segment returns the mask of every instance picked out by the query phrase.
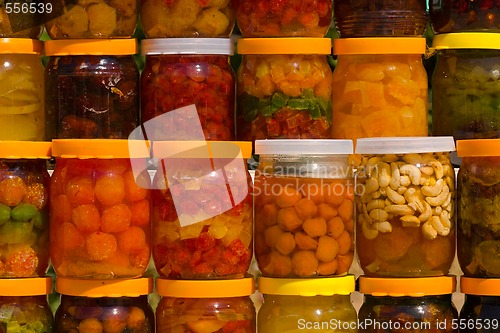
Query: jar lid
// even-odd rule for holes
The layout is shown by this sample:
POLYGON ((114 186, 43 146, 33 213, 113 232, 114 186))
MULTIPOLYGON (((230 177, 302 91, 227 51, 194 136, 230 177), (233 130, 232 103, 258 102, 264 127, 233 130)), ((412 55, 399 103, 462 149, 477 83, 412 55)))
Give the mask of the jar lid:
POLYGON ((291 37, 289 38, 239 38, 237 45, 237 50, 239 54, 296 54, 306 54, 331 55, 331 38, 318 38, 296 37, 291 37))
POLYGON ((341 55, 384 54, 424 54, 426 51, 426 39, 419 37, 368 37, 366 38, 342 38, 334 39, 333 46, 334 54, 341 55))
POLYGON ((107 55, 111 56, 116 55, 130 55, 137 54, 138 50, 137 39, 77 39, 71 40, 49 40, 45 42, 45 55, 48 56, 84 55, 107 55))
POLYGON ((304 279, 271 278, 263 277, 259 277, 258 284, 258 289, 262 294, 296 296, 321 296, 344 295, 348 295, 355 291, 355 278, 353 274, 340 277, 304 279))
POLYGON ((457 155, 460 157, 473 157, 496 156, 500 156, 500 139, 475 139, 471 140, 457 140, 457 155))
POLYGON ((452 136, 444 136, 442 137, 391 137, 369 138, 365 138, 357 139, 355 152, 358 154, 396 154, 419 153, 446 152, 455 151, 455 144, 452 136))
POLYGON ((466 294, 484 296, 500 296, 500 279, 496 278, 484 278, 486 279, 478 278, 472 278, 461 276, 460 281, 460 288, 462 293, 466 294))
POLYGON ((433 42, 432 47, 438 50, 453 49, 500 49, 500 34, 496 33, 470 32, 466 33, 460 33, 440 34, 433 36, 433 42))
POLYGON ((170 280, 162 278, 156 278, 156 286, 157 292, 160 296, 165 297, 190 298, 217 298, 236 297, 251 296, 255 291, 254 277, 246 277, 246 278, 226 280, 170 280))
POLYGON ((47 295, 52 293, 52 278, 49 276, 45 277, 26 278, 10 279, 0 279, 0 296, 28 296, 47 295))
POLYGON ((105 139, 56 139, 52 141, 52 155, 56 157, 67 158, 76 158, 85 159, 96 158, 101 159, 124 158, 146 158, 150 157, 150 142, 146 140, 105 139))
POLYGON ((61 277, 56 277, 56 284, 55 288, 58 293, 71 296, 78 296, 98 298, 99 297, 137 297, 143 295, 147 295, 153 293, 153 278, 148 277, 127 279, 80 279, 61 277))
POLYGON ((0 38, 0 54, 34 54, 38 55, 42 54, 43 50, 43 42, 37 40, 25 38, 0 38))
POLYGON ((51 142, 33 141, 0 141, 0 158, 7 159, 49 159, 51 156, 51 142))
POLYGON ((170 157, 181 158, 235 158, 241 153, 241 156, 246 159, 252 157, 252 142, 240 141, 155 141, 153 144, 153 157, 160 158, 166 158, 170 157))
POLYGON ((255 154, 272 155, 280 155, 284 154, 295 155, 316 155, 320 154, 335 155, 347 155, 353 153, 353 140, 320 139, 274 139, 270 140, 255 140, 255 154))
POLYGON ((430 277, 414 278, 372 278, 361 276, 359 279, 359 292, 379 297, 380 296, 399 297, 406 296, 417 297, 450 294, 456 290, 456 276, 450 276, 430 277))
POLYGON ((141 41, 141 54, 146 55, 176 55, 187 54, 210 55, 234 55, 234 42, 229 38, 159 38, 157 39, 146 39, 141 41))

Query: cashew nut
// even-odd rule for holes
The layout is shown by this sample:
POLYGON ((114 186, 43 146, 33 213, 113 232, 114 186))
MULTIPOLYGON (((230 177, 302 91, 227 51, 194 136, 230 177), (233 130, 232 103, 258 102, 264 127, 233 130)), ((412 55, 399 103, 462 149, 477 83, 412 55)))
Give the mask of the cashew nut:
POLYGON ((425 222, 429 220, 429 219, 433 214, 432 208, 428 203, 424 201, 423 203, 424 205, 424 210, 418 217, 418 218, 421 222, 425 222))
POLYGON ((408 187, 402 186, 400 186, 396 191, 397 193, 402 195, 406 192, 407 188, 408 187))
POLYGON ((413 185, 419 185, 420 183, 421 173, 418 167, 412 164, 407 164, 400 167, 400 171, 401 175, 408 175, 413 185))
POLYGON ((446 183, 451 190, 454 191, 455 187, 455 179, 454 177, 446 176, 445 181, 446 179, 446 183))
POLYGON ((423 212, 425 208, 423 202, 419 195, 420 192, 415 188, 411 187, 404 193, 404 197, 408 203, 409 206, 413 208, 413 209, 422 213, 423 212))
POLYGON ((386 212, 396 215, 413 215, 415 212, 410 206, 406 205, 389 205, 385 207, 386 212))
POLYGON ((367 203, 366 207, 367 211, 370 211, 374 209, 384 209, 385 205, 385 201, 381 199, 374 199, 367 203))
POLYGON ((432 240, 436 238, 438 234, 437 235, 437 231, 434 228, 430 223, 429 220, 422 225, 422 233, 427 239, 432 240))
POLYGON ((400 182, 401 186, 407 187, 411 185, 412 182, 411 181, 409 176, 405 175, 401 175, 400 178, 400 182))
POLYGON ((386 154, 382 157, 382 161, 389 163, 391 163, 397 161, 398 157, 396 154, 386 154))
POLYGON ((436 231, 438 235, 443 236, 447 236, 450 232, 450 228, 444 226, 440 217, 436 216, 432 216, 428 221, 436 231))
POLYGON ((391 168, 389 164, 384 162, 380 162, 377 164, 378 172, 378 176, 379 186, 382 188, 388 186, 391 180, 391 168))
POLYGON ((386 190, 387 197, 391 200, 394 204, 401 205, 406 203, 405 197, 392 189, 391 187, 387 187, 386 190))
POLYGON ((441 206, 446 200, 449 193, 450 193, 449 190, 448 186, 443 186, 443 188, 440 194, 435 197, 426 197, 425 200, 432 206, 441 206))
POLYGON ((439 179, 433 186, 423 186, 421 189, 421 193, 426 196, 432 197, 436 197, 439 193, 441 193, 443 189, 444 183, 443 179, 439 179))
POLYGON ((402 157, 403 159, 406 163, 415 165, 416 164, 420 164, 423 158, 422 157, 422 156, 416 153, 412 153, 410 154, 406 154, 402 157))
POLYGON ((372 172, 377 172, 377 166, 376 168, 377 163, 381 160, 381 157, 377 156, 373 156, 375 157, 370 157, 365 166, 365 170, 367 177, 371 177, 372 176, 372 172))
POLYGON ((365 188, 365 193, 369 193, 368 194, 375 192, 377 189, 378 191, 379 185, 378 180, 375 178, 370 178, 366 181, 365 188))
POLYGON ((446 228, 451 229, 452 225, 452 223, 445 212, 443 212, 439 217, 443 226, 446 228))
POLYGON ((376 208, 376 209, 371 210, 369 213, 369 215, 373 220, 378 221, 386 221, 388 218, 388 213, 383 209, 376 208))
POLYGON ((434 173, 434 169, 430 166, 424 166, 420 167, 420 169, 421 173, 426 174, 424 175, 430 176, 434 173))
POLYGON ((369 223, 365 220, 362 224, 362 232, 365 238, 369 240, 371 240, 375 239, 378 235, 379 231, 375 229, 373 229, 369 223))
POLYGON ((372 227, 382 233, 388 233, 392 232, 392 225, 387 221, 383 221, 379 222, 375 222, 372 227))
POLYGON ((428 164, 433 168, 436 179, 438 180, 443 178, 444 174, 443 164, 438 161, 434 159, 432 159, 428 161, 424 161, 428 164))
POLYGON ((419 227, 421 223, 421 222, 416 216, 412 215, 406 215, 399 218, 403 226, 408 227, 419 227))
POLYGON ((370 216, 367 210, 367 209, 366 205, 363 205, 362 209, 362 213, 367 223, 371 224, 373 223, 373 219, 370 216))
POLYGON ((397 190, 400 186, 400 173, 398 164, 394 162, 393 161, 390 165, 391 171, 391 179, 389 183, 389 185, 393 190, 397 190))

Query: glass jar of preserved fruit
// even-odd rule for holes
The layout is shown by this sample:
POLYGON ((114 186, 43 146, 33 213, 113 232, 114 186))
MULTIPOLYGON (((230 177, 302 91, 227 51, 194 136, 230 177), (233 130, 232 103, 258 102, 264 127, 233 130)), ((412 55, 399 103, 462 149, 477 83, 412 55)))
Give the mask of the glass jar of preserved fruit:
POLYGON ((448 274, 455 254, 455 172, 450 160, 450 152, 455 151, 455 145, 452 137, 401 137, 397 138, 378 138, 358 139, 356 145, 356 153, 363 157, 356 173, 356 209, 357 215, 356 248, 361 268, 367 276, 391 277, 438 276, 448 274))
POLYGON ((49 264, 49 213, 48 198, 50 178, 46 168, 46 163, 50 156, 51 143, 47 142, 9 141, 0 141, 0 278, 14 278, 44 276, 49 264))
POLYGON ((145 128, 150 131, 149 136, 154 135, 154 140, 218 140, 225 141, 234 140, 235 136, 234 116, 235 106, 235 76, 229 61, 234 52, 234 44, 231 39, 213 38, 177 38, 173 39, 147 39, 142 41, 141 47, 142 53, 146 55, 146 65, 141 76, 141 120, 145 128), (199 122, 193 119, 191 113, 184 113, 177 109, 193 104, 197 108, 199 122), (171 111, 175 111, 171 115, 153 120, 152 119, 171 111))
POLYGON ((500 139, 478 139, 474 140, 457 140, 457 155, 463 159, 459 169, 457 179, 457 222, 458 226, 457 247, 457 255, 460 266, 465 276, 478 277, 500 277, 500 231, 498 227, 500 220, 500 212, 498 208, 500 204, 500 139))
POLYGON ((44 140, 44 120, 45 116, 44 107, 44 88, 43 67, 40 54, 44 51, 42 42, 32 39, 18 38, 0 38, 0 61, 2 65, 0 71, 0 89, 1 93, 0 102, 0 140, 44 140))
POLYGON ((358 38, 334 39, 334 53, 338 55, 337 65, 333 73, 333 137, 340 139, 354 139, 366 137, 409 136, 428 136, 428 110, 427 106, 428 86, 428 78, 422 62, 422 56, 426 48, 425 39, 408 37, 396 38, 384 37, 386 38, 358 38))
POLYGON ((45 54, 51 57, 45 69, 45 80, 47 92, 45 104, 46 108, 46 136, 48 140, 59 138, 79 139, 84 138, 125 139, 139 124, 139 72, 132 55, 137 53, 137 42, 133 39, 125 40, 61 40, 45 42, 45 54))
POLYGON ((472 33, 462 33, 458 34, 446 34, 436 35, 433 40, 433 47, 439 50, 436 67, 432 79, 433 94, 432 99, 433 135, 453 135, 456 140, 463 139, 496 138, 500 136, 500 116, 497 110, 497 106, 500 102, 500 45, 500 37, 496 34, 472 33))
POLYGON ((25 38, 38 39, 42 32, 43 27, 42 23, 45 10, 51 10, 52 6, 50 3, 48 7, 45 6, 43 1, 22 3, 22 2, 2 1, 0 5, 0 38, 25 38))
POLYGON ((258 288, 264 299, 258 314, 258 333, 293 332, 311 332, 317 330, 323 332, 357 332, 357 318, 356 311, 350 300, 350 293, 355 292, 355 279, 353 275, 349 275, 342 277, 311 279, 280 279, 260 277, 258 283, 258 288))
POLYGON ((111 280, 83 280, 59 277, 56 280, 56 290, 60 295, 60 303, 55 313, 55 331, 63 333, 78 332, 136 332, 151 333, 155 332, 154 312, 148 302, 148 296, 153 290, 153 278, 146 278, 111 280))
POLYGON ((129 278, 142 276, 148 266, 150 258, 150 178, 145 166, 145 159, 149 157, 149 149, 147 141, 131 140, 66 140, 53 140, 52 152, 56 159, 56 165, 51 178, 50 199, 50 253, 52 265, 57 275, 63 277, 96 279, 129 278))
POLYGON ((253 241, 252 218, 252 185, 246 162, 251 155, 252 146, 250 142, 203 142, 155 141, 153 147, 153 156, 159 159, 158 168, 153 181, 153 259, 159 276, 174 279, 222 279, 241 278, 247 273, 252 259, 253 241))
POLYGON ((493 278, 484 279, 478 278, 472 278, 461 276, 460 285, 461 292, 465 294, 465 301, 460 313, 460 323, 464 326, 460 328, 460 332, 473 333, 492 333, 497 332, 500 328, 500 280, 493 278))
POLYGON ((456 287, 456 278, 452 276, 417 278, 372 278, 360 276, 359 281, 359 291, 364 294, 364 302, 358 313, 358 321, 369 325, 362 331, 370 333, 401 332, 458 332, 458 313, 452 302, 452 295, 456 287))
POLYGON ((255 38, 238 40, 238 53, 243 55, 237 75, 237 139, 245 140, 287 138, 291 139, 330 138, 331 134, 332 102, 331 98, 332 80, 332 71, 326 58, 331 52, 331 40, 327 38, 255 38))
POLYGON ((353 153, 353 144, 351 140, 257 140, 254 148, 259 157, 259 165, 256 171, 254 184, 255 210, 255 253, 259 269, 266 277, 305 277, 339 275, 346 274, 352 263, 354 250, 353 217, 354 182, 351 167, 348 162, 348 156, 353 153))
POLYGON ((254 280, 251 276, 246 278, 227 280, 193 281, 170 280, 159 278, 156 281, 157 292, 161 297, 156 310, 156 332, 199 332, 228 333, 256 333, 256 313, 254 305, 250 297, 254 292, 254 280))

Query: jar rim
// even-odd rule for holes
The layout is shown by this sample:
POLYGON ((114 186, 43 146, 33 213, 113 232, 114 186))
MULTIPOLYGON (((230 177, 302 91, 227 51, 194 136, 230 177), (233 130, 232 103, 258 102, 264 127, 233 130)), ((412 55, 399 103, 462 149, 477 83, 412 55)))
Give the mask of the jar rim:
POLYGON ((96 158, 102 159, 123 158, 150 158, 150 142, 146 140, 105 139, 54 139, 52 142, 52 154, 54 157, 87 159, 96 158))
POLYGON ((149 294, 153 292, 153 277, 146 277, 130 279, 82 279, 62 277, 58 276, 56 279, 56 284, 55 288, 58 293, 71 296, 97 297, 136 297, 149 294))
POLYGON ((74 40, 49 40, 45 41, 45 56, 65 56, 88 55, 108 56, 131 55, 137 54, 138 48, 137 39, 76 39, 74 40))
POLYGON ((0 158, 7 159, 49 159, 51 156, 51 142, 39 141, 0 141, 0 158))
POLYGON ((366 37, 362 38, 342 38, 334 39, 333 44, 333 53, 337 55, 384 55, 405 54, 409 55, 414 54, 424 54, 426 50, 426 39, 421 37, 366 37))
POLYGON ((237 44, 237 53, 244 55, 268 55, 272 54, 276 55, 291 54, 316 55, 330 55, 331 51, 332 43, 330 38, 289 37, 285 38, 239 38, 237 44))
POLYGON ((43 52, 44 43, 42 41, 26 38, 0 38, 0 54, 30 54, 41 55, 43 52))
POLYGON ((347 276, 329 277, 325 277, 310 279, 300 279, 278 278, 259 277, 258 284, 259 293, 271 295, 296 296, 304 296, 308 297, 313 296, 349 295, 355 291, 355 279, 354 275, 345 275, 347 276))
POLYGON ((234 55, 234 43, 232 39, 228 38, 159 38, 155 39, 145 39, 141 41, 141 54, 144 55, 229 55, 234 55))
POLYGON ((241 156, 241 157, 246 159, 251 157, 252 153, 252 143, 249 141, 171 141, 154 141, 152 145, 153 157, 160 158, 229 158, 234 159, 241 156))
POLYGON ((432 47, 437 50, 458 49, 491 49, 496 50, 500 49, 500 34, 496 33, 472 32, 463 32, 459 33, 439 34, 434 35, 432 47))
POLYGON ((477 157, 496 156, 500 156, 500 139, 474 139, 472 140, 457 140, 457 155, 460 157, 477 157))
POLYGON ((381 297, 387 296, 392 297, 402 297, 407 296, 414 297, 433 296, 453 293, 456 289, 456 277, 451 275, 446 276, 434 277, 421 277, 393 278, 387 277, 379 278, 365 277, 363 276, 359 277, 359 293, 368 294, 372 296, 381 297))
POLYGON ((160 296, 165 297, 190 298, 215 298, 238 297, 243 297, 252 295, 255 291, 255 285, 253 276, 241 278, 242 279, 219 280, 171 280, 163 278, 156 278, 156 286, 157 292, 160 296))
POLYGON ((353 153, 353 140, 329 139, 273 139, 271 140, 255 140, 255 153, 261 155, 324 155, 348 155, 353 153))
POLYGON ((369 138, 363 138, 357 139, 355 154, 396 154, 419 153, 446 152, 450 152, 455 151, 455 143, 452 136, 437 136, 433 137, 391 137, 369 138))
POLYGON ((0 296, 32 296, 47 295, 52 292, 52 279, 49 275, 45 277, 23 278, 0 279, 0 296))
POLYGON ((496 278, 473 278, 469 277, 461 276, 460 281, 460 288, 462 293, 471 295, 486 296, 500 296, 500 279, 496 278))

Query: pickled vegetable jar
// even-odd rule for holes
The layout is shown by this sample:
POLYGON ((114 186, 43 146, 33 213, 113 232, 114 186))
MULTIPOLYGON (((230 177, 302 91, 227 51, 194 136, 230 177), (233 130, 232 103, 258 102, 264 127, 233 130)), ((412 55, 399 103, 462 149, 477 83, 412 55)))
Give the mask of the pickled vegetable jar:
POLYGON ((154 140, 219 140, 226 141, 235 139, 234 113, 235 109, 235 76, 229 61, 230 57, 234 52, 233 42, 229 39, 214 38, 208 39, 192 38, 178 39, 146 39, 141 42, 142 53, 146 55, 146 66, 141 76, 141 119, 145 128, 154 133, 154 140), (176 109, 195 104, 198 120, 194 119, 192 114, 176 109), (160 118, 155 118, 165 114, 169 114, 160 118))
POLYGON ((291 1, 290 0, 280 1, 236 0, 234 3, 238 25, 241 32, 244 37, 324 37, 328 31, 332 18, 332 0, 327 0, 311 1, 307 0, 291 1))
POLYGON ((358 139, 356 145, 356 153, 363 155, 356 173, 356 210, 357 214, 356 247, 361 267, 367 276, 391 276, 395 277, 438 276, 447 274, 455 254, 455 172, 450 160, 450 152, 455 151, 455 145, 452 137, 402 137, 398 138, 378 138, 358 139))
POLYGON ((325 276, 346 274, 350 267, 353 259, 353 248, 354 230, 353 214, 354 184, 351 167, 348 162, 348 155, 352 153, 353 143, 349 140, 257 140, 255 146, 256 152, 259 156, 259 165, 255 175, 255 253, 259 269, 266 277, 302 277, 325 276))
POLYGON ((253 241, 252 221, 253 217, 252 202, 252 183, 245 160, 251 156, 252 146, 250 142, 202 142, 156 141, 153 147, 153 155, 160 160, 153 182, 153 240, 153 259, 159 276, 174 279, 220 279, 241 278, 247 273, 252 259, 253 241))
POLYGON ((42 24, 44 11, 52 11, 52 6, 49 2, 46 6, 43 1, 24 2, 2 1, 0 5, 0 38, 27 38, 38 39, 42 32, 43 26, 42 24))
POLYGON ((475 140, 457 140, 457 155, 463 158, 457 177, 457 222, 458 226, 457 255, 461 268, 465 276, 480 277, 500 277, 500 215, 500 139, 479 139, 475 140))
POLYGON ((0 71, 0 89, 1 93, 0 104, 0 140, 44 140, 44 93, 43 66, 41 60, 41 54, 43 50, 42 42, 35 40, 22 38, 0 38, 0 61, 2 65, 0 71))
POLYGON ((51 144, 47 142, 7 141, 0 141, 0 278, 14 278, 44 276, 49 264, 49 212, 48 199, 50 179, 46 167, 46 162, 49 158, 51 144))
POLYGON ((473 333, 490 333, 497 332, 500 328, 500 280, 493 278, 484 279, 476 278, 470 278, 461 276, 460 285, 461 292, 465 294, 465 301, 460 313, 460 323, 465 326, 460 328, 460 332, 473 333))
POLYGON ((59 306, 55 314, 55 331, 63 333, 78 332, 136 332, 151 333, 155 332, 154 313, 148 302, 148 296, 153 290, 153 278, 148 278, 113 280, 82 280, 57 277, 56 281, 56 291, 61 294, 59 306))
POLYGON ((75 41, 67 40, 49 41, 45 42, 45 54, 51 57, 45 69, 45 80, 47 89, 46 100, 46 139, 65 138, 75 139, 86 138, 126 139, 132 130, 139 126, 139 72, 132 56, 137 52, 137 42, 133 39, 125 40, 81 40, 75 41))
POLYGON ((456 140, 463 139, 496 138, 500 136, 500 115, 496 109, 500 104, 500 45, 500 37, 495 34, 473 33, 461 33, 459 34, 443 34, 435 36, 433 40, 433 46, 439 50, 436 67, 432 78, 433 96, 432 100, 433 108, 433 135, 453 135, 456 140))
POLYGON ((158 278, 156 282, 157 293, 162 297, 156 309, 156 331, 160 333, 187 332, 239 333, 256 333, 256 313, 254 305, 250 297, 254 292, 254 277, 245 278, 220 281, 213 280, 209 281, 190 281, 170 280, 158 278))
POLYGON ((254 39, 239 39, 238 44, 238 53, 243 55, 242 61, 237 74, 237 138, 241 140, 271 139, 282 138, 304 139, 313 138, 330 138, 332 121, 331 91, 332 87, 332 72, 326 57, 331 53, 331 40, 327 38, 256 38, 254 39))
POLYGON ((56 166, 51 178, 50 199, 50 250, 51 262, 58 277, 87 278, 128 278, 141 276, 147 268, 150 258, 150 178, 143 159, 150 157, 147 142, 127 140, 83 140, 54 140, 52 153, 56 158, 56 166))
POLYGON ((422 56, 426 48, 424 38, 394 38, 387 37, 383 38, 364 38, 334 39, 334 53, 338 55, 337 65, 333 73, 333 137, 340 139, 346 138, 353 139, 365 137, 400 136, 428 136, 427 104, 428 86, 427 74, 422 62, 422 56))
POLYGON ((296 333, 303 332, 312 332, 317 330, 323 332, 357 332, 357 317, 356 312, 350 300, 350 295, 355 289, 355 280, 353 274, 342 277, 315 279, 279 279, 260 277, 258 282, 259 292, 263 294, 264 300, 258 314, 258 329, 259 333, 292 332, 296 333))
POLYGON ((358 320, 365 325, 363 332, 373 333, 410 332, 457 332, 458 314, 452 302, 452 295, 456 287, 456 280, 454 276, 450 276, 419 278, 370 278, 361 276, 359 280, 359 291, 364 294, 364 302, 358 314, 358 320))

